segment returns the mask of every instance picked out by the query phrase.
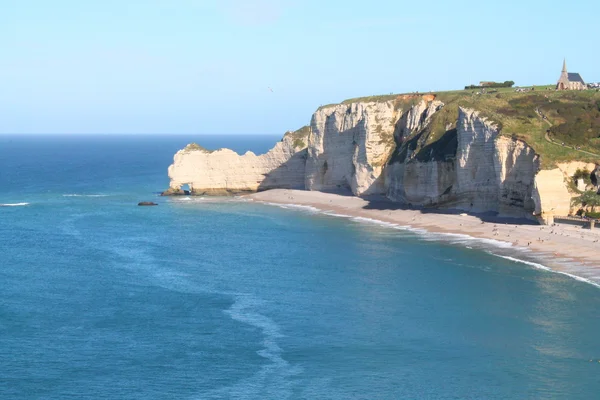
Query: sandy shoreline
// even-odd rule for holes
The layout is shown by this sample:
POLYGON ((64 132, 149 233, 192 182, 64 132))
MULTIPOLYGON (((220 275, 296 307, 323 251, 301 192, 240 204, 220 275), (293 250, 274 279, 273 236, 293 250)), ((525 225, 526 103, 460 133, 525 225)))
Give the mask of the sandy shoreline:
POLYGON ((434 233, 446 233, 468 235, 472 237, 511 243, 516 251, 526 252, 535 256, 540 263, 556 271, 576 276, 600 284, 600 228, 593 230, 565 224, 559 224, 555 226, 545 226, 529 224, 524 221, 503 219, 491 219, 486 217, 445 213, 434 213, 415 210, 399 209, 399 204, 383 201, 370 201, 356 197, 310 191, 276 189, 248 195, 247 198, 266 203, 287 204, 310 206, 326 212, 354 217, 361 217, 414 228, 419 228, 434 233))

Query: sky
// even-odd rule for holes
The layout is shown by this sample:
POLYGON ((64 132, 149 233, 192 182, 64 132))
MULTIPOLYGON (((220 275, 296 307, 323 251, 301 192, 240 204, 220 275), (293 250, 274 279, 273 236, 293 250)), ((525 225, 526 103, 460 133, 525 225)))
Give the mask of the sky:
POLYGON ((310 116, 321 105, 367 95, 458 89, 483 80, 513 80, 519 85, 556 83, 565 57, 570 72, 579 72, 586 81, 600 81, 597 19, 600 14, 600 1, 572 0, 565 7, 543 0, 472 1, 468 0, 430 0, 426 2, 391 0, 75 0, 0 0, 0 133, 180 133, 203 134, 282 134, 310 123, 310 116))

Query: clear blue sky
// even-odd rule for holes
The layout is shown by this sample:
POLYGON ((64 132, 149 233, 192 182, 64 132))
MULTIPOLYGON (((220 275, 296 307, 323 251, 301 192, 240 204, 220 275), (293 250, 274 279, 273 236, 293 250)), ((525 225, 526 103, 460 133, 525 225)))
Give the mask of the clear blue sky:
POLYGON ((431 0, 425 2, 389 0, 67 0, 0 0, 0 133, 280 133, 307 124, 313 111, 320 105, 358 96, 387 93, 454 89, 483 80, 514 80, 518 85, 554 83, 557 79, 565 56, 571 72, 579 72, 587 82, 600 80, 598 41, 599 1, 575 0, 560 5, 546 0, 465 1, 431 0))

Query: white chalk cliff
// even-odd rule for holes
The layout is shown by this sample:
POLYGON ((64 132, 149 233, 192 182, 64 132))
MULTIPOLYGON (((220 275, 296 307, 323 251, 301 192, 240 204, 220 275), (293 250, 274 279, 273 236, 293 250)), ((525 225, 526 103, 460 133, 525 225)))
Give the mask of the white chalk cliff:
POLYGON ((262 155, 256 155, 250 151, 242 155, 228 149, 221 149, 213 151, 209 151, 197 145, 189 145, 175 154, 173 164, 169 167, 170 189, 165 194, 183 194, 182 186, 188 185, 191 194, 200 195, 206 194, 215 195, 223 195, 277 188, 304 188, 304 170, 306 154, 306 143, 299 134, 290 133, 285 135, 281 142, 277 143, 270 151, 262 155))
POLYGON ((338 105, 320 109, 312 116, 305 175, 305 185, 308 190, 332 190, 349 189, 356 195, 364 195, 383 192, 384 186, 380 178, 383 168, 395 146, 393 137, 395 124, 399 117, 399 110, 395 110, 393 102, 354 103, 347 105, 338 105))
POLYGON ((408 155, 406 159, 391 163, 387 171, 388 195, 391 199, 422 206, 445 206, 473 212, 493 211, 501 214, 531 216, 535 208, 531 198, 535 175, 539 167, 538 158, 533 149, 523 142, 499 135, 498 127, 480 116, 477 111, 460 108, 455 131, 449 131, 448 135, 455 136, 449 140, 456 140, 454 154, 447 152, 442 160, 433 158, 424 161, 408 155))
POLYGON ((459 108, 455 122, 444 127, 447 131, 429 143, 430 121, 445 105, 432 96, 412 97, 408 106, 406 101, 362 102, 322 107, 313 114, 310 126, 288 134, 266 154, 258 156, 250 152, 240 155, 228 149, 208 151, 197 146, 189 146, 177 153, 169 169, 170 189, 165 194, 183 194, 182 186, 188 185, 192 194, 226 194, 257 191, 275 188, 292 188, 325 191, 347 190, 358 196, 380 194, 406 205, 459 209, 472 212, 494 212, 501 215, 537 218, 550 223, 553 215, 568 215, 571 195, 566 182, 573 165, 569 164, 551 171, 540 171, 539 155, 524 141, 502 135, 499 127, 472 109, 459 108))

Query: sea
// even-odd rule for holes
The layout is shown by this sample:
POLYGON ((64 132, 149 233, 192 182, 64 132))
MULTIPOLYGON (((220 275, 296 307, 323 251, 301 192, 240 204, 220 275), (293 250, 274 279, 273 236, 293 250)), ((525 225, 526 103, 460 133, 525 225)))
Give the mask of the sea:
POLYGON ((543 269, 543 264, 521 262, 517 253, 498 244, 446 239, 428 233, 355 218, 344 218, 307 207, 279 207, 238 198, 160 197, 159 193, 168 187, 167 169, 176 151, 192 141, 209 148, 227 147, 239 152, 265 153, 279 137, 248 135, 0 135, 0 399, 600 399, 600 287, 543 269), (156 201, 156 207, 138 207, 140 201, 156 201))

